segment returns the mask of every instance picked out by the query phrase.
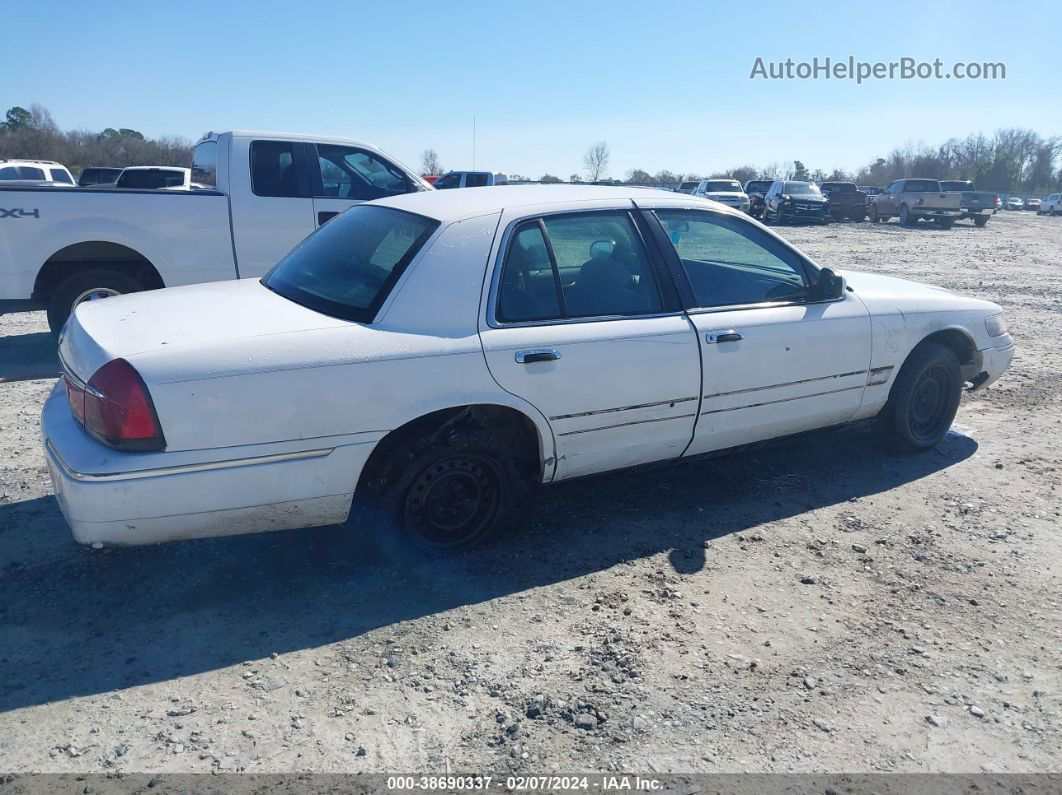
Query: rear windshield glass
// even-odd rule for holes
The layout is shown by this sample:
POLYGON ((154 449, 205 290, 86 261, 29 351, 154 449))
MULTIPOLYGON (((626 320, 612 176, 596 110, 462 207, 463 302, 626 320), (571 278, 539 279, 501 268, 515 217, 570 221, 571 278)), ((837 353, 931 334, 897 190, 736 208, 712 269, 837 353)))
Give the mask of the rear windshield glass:
POLYGON ((942 191, 950 192, 972 191, 974 187, 973 183, 968 181, 941 181, 940 183, 942 191))
POLYGON ((765 192, 770 189, 770 188, 774 181, 766 180, 768 181, 750 181, 746 186, 746 191, 750 192, 757 191, 765 192))
POLYGON ((941 191, 940 183, 935 180, 921 180, 913 179, 907 181, 903 189, 906 192, 931 192, 936 193, 941 191))
POLYGON ((326 315, 359 322, 371 322, 399 276, 438 225, 438 221, 390 208, 362 205, 356 205, 319 228, 282 259, 262 280, 267 287, 288 299, 326 315))
POLYGON ((169 170, 126 170, 118 180, 118 187, 122 188, 153 189, 184 186, 184 172, 169 170))
POLYGON ((811 183, 803 182, 785 182, 783 190, 784 193, 795 195, 807 195, 820 196, 821 192, 817 186, 811 183))
POLYGON ((715 181, 707 181, 705 187, 705 192, 741 192, 742 188, 738 182, 726 180, 719 180, 715 181))
POLYGON ((853 193, 857 191, 855 184, 851 183, 822 183, 821 189, 836 193, 853 193))

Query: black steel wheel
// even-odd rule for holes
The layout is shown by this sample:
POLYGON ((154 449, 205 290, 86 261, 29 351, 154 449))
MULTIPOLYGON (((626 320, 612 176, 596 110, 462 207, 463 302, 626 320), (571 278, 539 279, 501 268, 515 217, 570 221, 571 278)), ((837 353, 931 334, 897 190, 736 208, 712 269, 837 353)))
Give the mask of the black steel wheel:
POLYGON ((939 343, 927 342, 917 347, 908 358, 897 377, 885 412, 888 428, 897 446, 907 451, 918 451, 930 448, 940 442, 949 430, 958 408, 962 387, 962 375, 958 358, 952 349, 939 343))

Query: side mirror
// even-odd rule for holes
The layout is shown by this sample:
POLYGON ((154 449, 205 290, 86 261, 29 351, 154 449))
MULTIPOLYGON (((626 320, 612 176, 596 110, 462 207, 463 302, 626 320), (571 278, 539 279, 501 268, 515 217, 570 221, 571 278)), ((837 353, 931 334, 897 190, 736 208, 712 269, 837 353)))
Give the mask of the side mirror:
POLYGON ((610 258, 614 249, 614 242, 606 240, 598 240, 591 244, 590 249, 590 257, 593 259, 606 259, 610 258))
POLYGON ((818 297, 824 299, 835 299, 843 296, 845 289, 845 281, 843 277, 837 274, 831 268, 824 268, 819 272, 819 276, 815 286, 818 297))

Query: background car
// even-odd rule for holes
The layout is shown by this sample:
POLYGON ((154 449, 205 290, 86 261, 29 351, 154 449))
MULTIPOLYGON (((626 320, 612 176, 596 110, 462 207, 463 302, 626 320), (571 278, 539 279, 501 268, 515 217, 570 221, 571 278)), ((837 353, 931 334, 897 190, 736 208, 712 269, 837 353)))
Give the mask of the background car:
POLYGON ((768 179, 757 179, 747 181, 744 186, 744 191, 748 197, 750 202, 749 213, 752 217, 762 218, 764 206, 764 196, 773 184, 774 180, 768 179))
POLYGON ((1062 214, 1062 193, 1055 193, 1047 196, 1037 211, 1037 215, 1047 215, 1054 216, 1058 214, 1062 214))
POLYGON ((155 166, 136 166, 125 168, 114 183, 115 188, 142 189, 186 190, 191 186, 191 168, 155 166))
POLYGON ((0 181, 8 182, 16 180, 55 183, 74 186, 74 180, 68 169, 57 161, 41 160, 9 160, 0 160, 0 181))
POLYGON ((847 182, 832 181, 821 183, 819 187, 822 193, 829 201, 829 210, 831 217, 835 220, 846 220, 861 221, 865 220, 867 213, 866 207, 867 197, 865 193, 857 189, 855 183, 847 182))
POLYGON ((868 197, 880 194, 883 189, 877 186, 857 186, 860 191, 861 191, 868 197))
POLYGON ((779 180, 774 182, 764 198, 764 210, 763 219, 765 223, 780 223, 806 221, 827 224, 830 220, 828 200, 814 183, 803 181, 779 180))
POLYGON ((712 200, 748 213, 750 207, 750 202, 740 183, 736 180, 730 179, 707 179, 701 181, 691 195, 712 200))
POLYGON ((464 188, 494 186, 504 185, 508 184, 508 177, 503 172, 479 171, 451 171, 432 182, 434 188, 441 190, 457 188, 464 188))
POLYGON ((1023 209, 1029 211, 1037 211, 1038 215, 1042 203, 1042 199, 1035 197, 1025 200, 1023 209))
POLYGON ((686 194, 692 194, 701 182, 693 179, 693 181, 683 181, 675 190, 675 192, 686 194))
POLYGON ((1015 210, 1022 210, 1024 206, 1024 201, 1019 197, 1013 196, 1007 198, 1004 204, 1005 209, 1014 211, 1015 210))

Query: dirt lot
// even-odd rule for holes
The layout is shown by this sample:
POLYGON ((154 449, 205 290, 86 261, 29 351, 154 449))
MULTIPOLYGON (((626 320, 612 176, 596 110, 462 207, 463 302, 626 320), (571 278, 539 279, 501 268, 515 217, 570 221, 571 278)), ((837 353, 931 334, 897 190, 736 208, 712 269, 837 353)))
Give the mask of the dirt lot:
POLYGON ((398 567, 366 539, 334 528, 96 552, 74 545, 52 496, 38 441, 38 411, 56 368, 40 312, 0 318, 0 771, 527 771, 1062 771, 1062 554, 1059 543, 1062 364, 1062 220, 1006 212, 981 230, 964 223, 949 231, 852 224, 782 230, 822 264, 928 281, 1002 303, 1019 348, 1012 371, 986 393, 965 398, 953 433, 931 453, 913 457, 884 454, 864 430, 822 434, 740 456, 560 485, 532 500, 521 525, 489 548, 443 563, 398 567))

